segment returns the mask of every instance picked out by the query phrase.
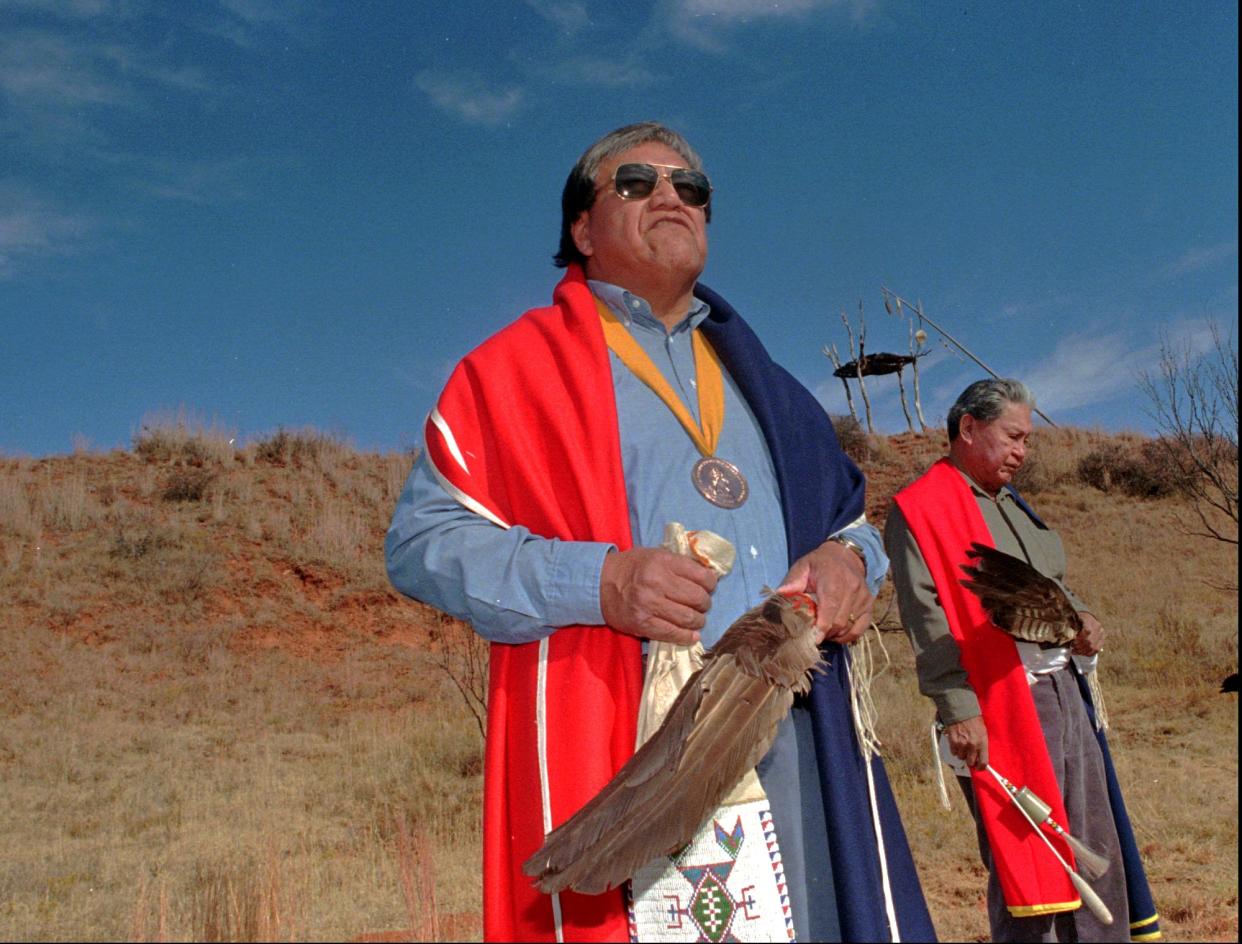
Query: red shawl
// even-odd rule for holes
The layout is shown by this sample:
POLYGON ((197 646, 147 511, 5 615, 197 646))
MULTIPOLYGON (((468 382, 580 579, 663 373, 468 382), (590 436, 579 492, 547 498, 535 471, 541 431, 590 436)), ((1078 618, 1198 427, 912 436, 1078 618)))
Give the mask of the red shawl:
MULTIPOLYGON (((518 522, 544 538, 612 542, 625 551, 631 543, 611 371, 595 302, 579 268, 572 266, 556 289, 552 307, 532 310, 469 354, 456 368, 424 430, 428 457, 446 488, 466 506, 506 527, 518 522)), ((541 642, 491 645, 484 797, 484 935, 487 940, 555 941, 558 928, 564 941, 629 940, 622 890, 591 897, 568 892, 549 897, 536 891, 520 865, 541 846, 546 832, 563 822, 602 788, 632 755, 642 680, 640 644, 637 638, 597 626, 561 628, 541 642)))
MULTIPOLYGON (((990 622, 978 599, 961 585, 961 564, 968 562, 967 552, 972 541, 995 546, 971 489, 954 466, 945 458, 894 497, 926 562, 970 682, 978 698, 988 733, 989 760, 995 769, 1017 786, 1025 785, 1051 806, 1055 821, 1067 824, 1063 803, 1025 673, 1013 639, 990 622)), ((986 772, 972 771, 974 790, 996 864, 1004 897, 1011 914, 1025 916, 1077 909, 1082 903, 1063 869, 996 781, 986 772)), ((1072 853, 1059 836, 1045 831, 1072 866, 1072 853)))

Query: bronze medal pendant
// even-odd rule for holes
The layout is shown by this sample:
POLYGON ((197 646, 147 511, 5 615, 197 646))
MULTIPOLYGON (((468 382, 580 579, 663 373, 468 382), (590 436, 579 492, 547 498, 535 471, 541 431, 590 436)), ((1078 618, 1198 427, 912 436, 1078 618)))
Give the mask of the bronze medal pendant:
POLYGON ((708 456, 698 461, 692 469, 692 480, 696 488, 705 499, 721 508, 733 509, 742 505, 748 497, 748 483, 739 469, 731 463, 713 456, 708 456))

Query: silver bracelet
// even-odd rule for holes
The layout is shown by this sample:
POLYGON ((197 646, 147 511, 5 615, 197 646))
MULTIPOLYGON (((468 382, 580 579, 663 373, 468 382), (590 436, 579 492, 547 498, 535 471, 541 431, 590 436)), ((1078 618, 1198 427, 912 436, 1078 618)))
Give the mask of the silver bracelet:
POLYGON ((852 538, 842 534, 837 534, 828 538, 828 541, 836 542, 846 547, 855 553, 859 558, 863 565, 865 574, 867 571, 867 561, 866 554, 861 544, 852 538))

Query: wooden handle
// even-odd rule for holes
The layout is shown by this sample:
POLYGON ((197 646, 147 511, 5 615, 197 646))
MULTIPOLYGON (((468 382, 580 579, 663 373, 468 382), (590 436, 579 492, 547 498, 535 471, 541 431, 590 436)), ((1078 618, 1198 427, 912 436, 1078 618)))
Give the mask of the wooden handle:
POLYGON ((1067 873, 1084 902, 1087 906, 1103 924, 1110 926, 1113 922, 1113 917, 1111 913, 1087 882, 1073 870, 1067 869, 1067 873))

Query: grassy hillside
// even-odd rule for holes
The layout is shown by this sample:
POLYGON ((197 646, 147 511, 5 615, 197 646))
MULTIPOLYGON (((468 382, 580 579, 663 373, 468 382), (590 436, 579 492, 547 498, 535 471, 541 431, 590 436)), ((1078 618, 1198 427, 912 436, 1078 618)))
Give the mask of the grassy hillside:
MULTIPOLYGON (((0 460, 0 790, 0 939, 340 939, 401 928, 428 939, 479 936, 479 803, 482 745, 475 719, 444 668, 469 679, 464 628, 392 592, 383 573, 381 538, 412 457, 360 453, 315 432, 279 433, 239 449, 218 432, 172 423, 143 429, 130 452, 0 460)), ((1131 478, 1092 478, 1090 458, 1104 451, 1109 469, 1143 453, 1141 440, 1064 430, 1041 435, 1027 487, 1042 514, 1067 540, 1074 588, 1095 605, 1111 632, 1103 675, 1113 727, 1111 741, 1170 937, 1229 940, 1237 937, 1237 701, 1217 692, 1220 678, 1238 667, 1235 549, 1179 533, 1186 506, 1174 495, 1150 499, 1125 494, 1131 478), (1079 468, 1109 492, 1082 484, 1079 468)), ((884 751, 937 924, 944 939, 984 939, 983 877, 965 810, 939 811, 924 731, 932 711, 915 689, 908 649, 886 595, 878 610, 889 665, 876 684, 884 751)), ((889 495, 942 451, 937 439, 902 436, 853 443, 869 476, 869 512, 879 520, 889 495)))

